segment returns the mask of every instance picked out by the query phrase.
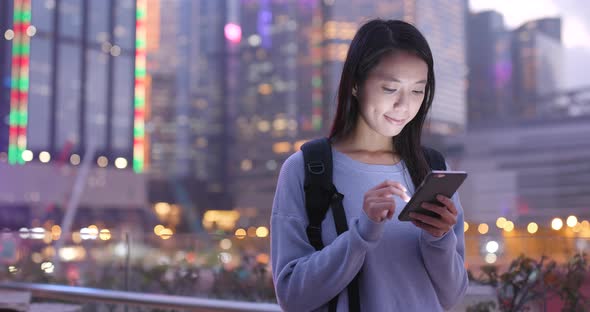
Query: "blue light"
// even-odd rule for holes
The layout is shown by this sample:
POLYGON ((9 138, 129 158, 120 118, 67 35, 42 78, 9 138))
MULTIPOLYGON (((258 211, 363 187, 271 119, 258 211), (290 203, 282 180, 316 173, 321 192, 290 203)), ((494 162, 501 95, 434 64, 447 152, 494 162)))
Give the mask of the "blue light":
POLYGON ((269 50, 272 46, 271 33, 272 13, 270 9, 268 0, 262 0, 260 6, 260 10, 258 14, 257 28, 262 40, 262 47, 269 50))
POLYGON ((5 76, 3 80, 3 87, 7 88, 11 88, 11 77, 9 76, 5 76))

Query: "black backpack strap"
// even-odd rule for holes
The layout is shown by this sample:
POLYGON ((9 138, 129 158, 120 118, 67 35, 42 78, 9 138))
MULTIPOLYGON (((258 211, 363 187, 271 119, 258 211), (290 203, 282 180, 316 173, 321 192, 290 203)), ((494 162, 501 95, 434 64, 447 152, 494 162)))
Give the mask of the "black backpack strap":
POLYGON ((304 185, 306 210, 309 221, 306 231, 309 241, 316 250, 321 250, 324 246, 321 237, 321 224, 329 208, 332 197, 335 191, 332 181, 332 157, 330 141, 326 138, 306 142, 301 148, 303 153, 305 168, 305 180, 304 185))
MULTIPOLYGON (((336 226, 337 234, 340 235, 348 230, 348 224, 346 218, 345 211, 342 203, 344 196, 338 192, 335 192, 332 203, 332 210, 336 226)), ((348 298, 349 304, 349 312, 360 312, 360 302, 359 281, 359 277, 361 272, 360 270, 352 280, 347 287, 348 298)), ((330 305, 330 312, 337 310, 335 304, 333 309, 330 305)))
MULTIPOLYGON (((309 219, 309 223, 306 230, 309 241, 316 250, 321 250, 324 246, 321 237, 321 224, 329 208, 332 207, 333 214, 337 232, 339 235, 348 230, 348 226, 344 209, 342 202, 344 196, 337 191, 332 181, 332 155, 331 144, 328 138, 323 138, 307 142, 301 148, 303 153, 305 169, 305 180, 304 184, 306 211, 309 219)), ((360 311, 360 303, 358 283, 359 272, 347 287, 349 302, 349 311, 360 311)), ((329 302, 329 312, 336 312, 337 306, 338 295, 329 302)))
POLYGON ((423 149, 424 155, 429 165, 432 170, 447 170, 445 159, 441 153, 434 149, 426 147, 423 147, 423 149))

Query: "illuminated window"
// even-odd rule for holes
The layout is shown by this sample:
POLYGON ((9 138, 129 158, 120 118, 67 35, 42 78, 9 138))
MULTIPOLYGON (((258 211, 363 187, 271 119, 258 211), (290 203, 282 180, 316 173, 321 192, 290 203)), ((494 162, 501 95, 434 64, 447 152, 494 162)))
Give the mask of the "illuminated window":
POLYGON ((226 230, 230 230, 234 229, 237 221, 240 217, 240 212, 233 210, 228 211, 218 210, 209 210, 204 213, 203 219, 203 224, 204 228, 209 229, 215 229, 216 226, 219 229, 226 230))
POLYGON ((273 152, 277 154, 286 153, 290 152, 292 148, 292 147, 291 143, 287 142, 278 142, 273 145, 273 152))
POLYGON ((241 165, 241 169, 244 171, 249 171, 253 168, 253 164, 251 160, 247 159, 243 160, 242 159, 241 165))
POLYGON ((270 95, 273 91, 273 89, 271 85, 266 83, 264 84, 259 85, 258 90, 258 92, 262 95, 270 95))

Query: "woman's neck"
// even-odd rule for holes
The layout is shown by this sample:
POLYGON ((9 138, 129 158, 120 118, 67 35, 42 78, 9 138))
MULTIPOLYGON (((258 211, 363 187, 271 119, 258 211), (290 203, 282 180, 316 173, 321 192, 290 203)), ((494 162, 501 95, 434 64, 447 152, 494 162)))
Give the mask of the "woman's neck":
POLYGON ((377 133, 365 131, 354 131, 347 136, 333 141, 333 148, 355 160, 365 163, 374 164, 389 165, 398 163, 400 160, 399 156, 393 151, 393 138, 385 137, 377 133))
POLYGON ((380 152, 387 151, 391 152, 393 149, 393 141, 391 137, 384 136, 369 127, 362 118, 359 118, 353 130, 348 134, 340 139, 336 146, 341 148, 344 150, 360 150, 368 152, 380 152))

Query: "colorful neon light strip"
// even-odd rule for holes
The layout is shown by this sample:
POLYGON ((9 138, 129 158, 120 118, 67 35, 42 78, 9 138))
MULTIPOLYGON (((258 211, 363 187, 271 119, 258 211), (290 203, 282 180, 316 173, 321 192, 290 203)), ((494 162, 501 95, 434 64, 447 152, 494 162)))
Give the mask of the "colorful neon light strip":
POLYGON ((136 0, 136 28, 135 71, 134 115, 134 132, 133 155, 133 168, 135 172, 139 173, 144 170, 144 155, 145 133, 145 112, 146 90, 146 36, 147 4, 146 0, 136 0))
POLYGON ((8 158, 10 164, 23 164, 22 152, 26 149, 27 139, 27 106, 28 100, 29 78, 30 39, 27 33, 31 20, 31 9, 30 0, 14 0, 14 36, 12 44, 11 90, 9 124, 9 149, 8 158))

